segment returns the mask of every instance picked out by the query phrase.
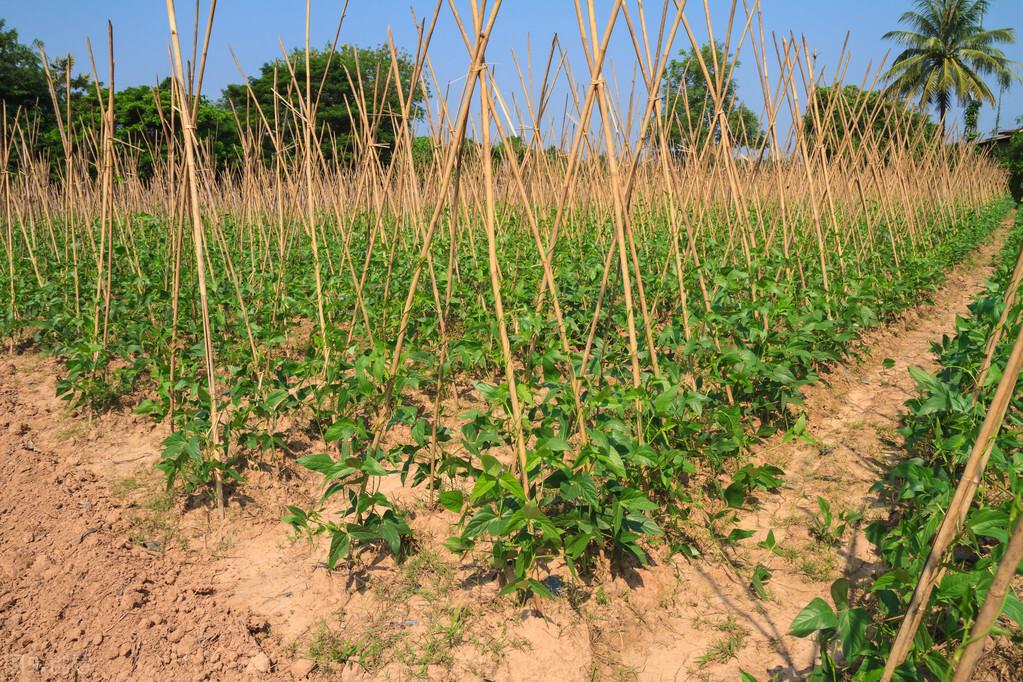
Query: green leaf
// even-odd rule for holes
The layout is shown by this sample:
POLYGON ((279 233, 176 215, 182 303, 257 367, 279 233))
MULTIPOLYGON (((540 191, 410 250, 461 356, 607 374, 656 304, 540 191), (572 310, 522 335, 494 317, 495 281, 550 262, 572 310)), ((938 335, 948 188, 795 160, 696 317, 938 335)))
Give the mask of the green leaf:
POLYGON ((288 398, 289 394, 286 389, 278 389, 271 392, 266 398, 265 405, 268 409, 272 411, 276 410, 282 402, 288 398))
POLYGON ((1002 614, 1014 621, 1018 626, 1023 627, 1023 604, 1011 589, 1006 597, 1003 607, 1002 614))
POLYGON ((538 443, 538 449, 545 448, 553 452, 570 452, 572 449, 568 442, 561 438, 556 437, 552 437, 538 443))
POLYGON ((984 508, 978 510, 969 517, 969 528, 975 535, 993 538, 1004 544, 1008 541, 1008 530, 1009 520, 1008 515, 1004 510, 993 508, 984 508))
POLYGON ((305 468, 315 471, 324 475, 329 475, 334 469, 337 464, 330 454, 312 454, 301 457, 297 460, 299 464, 305 468))
POLYGON ((384 521, 379 524, 377 530, 381 537, 388 545, 392 553, 396 555, 399 552, 401 543, 401 536, 395 524, 389 521, 384 521))
POLYGON ((769 529, 768 533, 765 539, 757 544, 759 548, 764 549, 773 553, 777 553, 776 546, 777 544, 773 529, 769 529))
POLYGON ((757 564, 754 570, 751 581, 753 590, 757 597, 762 600, 768 599, 764 584, 771 579, 772 572, 761 564, 757 564))
POLYGON ((737 528, 733 528, 727 537, 727 543, 733 544, 753 536, 756 531, 737 528))
POLYGON ((282 521, 296 528, 306 528, 308 516, 306 512, 298 507, 289 505, 285 508, 290 512, 282 517, 282 521))
POLYGON ((327 565, 329 569, 334 570, 339 560, 347 556, 351 543, 351 539, 348 534, 340 531, 334 531, 332 534, 330 548, 328 554, 327 565))
POLYGON ((155 413, 160 409, 160 404, 151 399, 147 398, 142 401, 140 404, 131 411, 135 414, 143 415, 155 413))
POLYGON ((515 476, 506 471, 501 476, 498 480, 499 486, 512 494, 515 498, 522 502, 525 502, 526 496, 521 484, 515 476))
POLYGON ((842 611, 849 608, 848 593, 850 584, 847 578, 839 578, 832 583, 830 590, 833 601, 837 610, 842 611))
POLYGON ((831 607, 822 599, 818 597, 812 600, 795 618, 789 628, 789 634, 798 637, 805 637, 819 630, 834 629, 837 625, 837 617, 831 607))
POLYGON ((842 644, 843 655, 847 661, 851 661, 858 654, 864 650, 867 642, 867 627, 871 621, 868 613, 863 608, 855 608, 840 611, 837 624, 838 635, 842 644))
POLYGON ((546 599, 554 599, 554 595, 550 591, 543 583, 534 579, 528 579, 527 583, 531 591, 540 596, 546 599))
POLYGON ((523 514, 526 519, 536 521, 546 519, 546 517, 540 509, 535 501, 528 501, 523 508, 523 514))
POLYGON ((914 366, 909 366, 908 372, 917 384, 934 392, 940 391, 942 387, 941 383, 938 379, 919 368, 914 366))
POLYGON ((449 490, 439 493, 438 500, 442 506, 452 512, 460 513, 464 502, 464 496, 462 492, 457 490, 449 490))
POLYGON ((611 448, 600 459, 608 468, 615 477, 623 479, 626 478, 626 469, 621 457, 615 449, 611 448))
POLYGON ((448 550, 457 555, 462 555, 471 549, 472 544, 456 536, 454 536, 447 539, 444 543, 444 545, 448 550))
POLYGON ((482 477, 476 480, 476 482, 470 496, 470 502, 474 503, 485 495, 496 486, 497 482, 494 478, 482 477))
POLYGON ((363 459, 360 468, 361 471, 371 476, 377 476, 379 477, 388 475, 390 472, 382 466, 379 461, 370 455, 366 455, 363 459))
POLYGON ((350 437, 356 433, 358 428, 354 421, 348 418, 343 418, 330 426, 324 433, 324 441, 331 442, 350 437))
POLYGON ((679 390, 679 386, 671 386, 659 395, 653 401, 653 405, 657 415, 662 416, 668 414, 669 409, 677 396, 679 390))
POLYGON ((497 517, 490 508, 481 508, 465 526, 462 537, 463 541, 472 539, 479 535, 484 529, 488 525, 497 517))
POLYGON ((499 460, 491 455, 483 454, 480 458, 483 471, 490 476, 496 477, 503 468, 499 460))
POLYGON ((734 482, 723 491, 723 497, 729 507, 736 508, 741 508, 745 502, 746 498, 746 486, 739 482, 734 482))

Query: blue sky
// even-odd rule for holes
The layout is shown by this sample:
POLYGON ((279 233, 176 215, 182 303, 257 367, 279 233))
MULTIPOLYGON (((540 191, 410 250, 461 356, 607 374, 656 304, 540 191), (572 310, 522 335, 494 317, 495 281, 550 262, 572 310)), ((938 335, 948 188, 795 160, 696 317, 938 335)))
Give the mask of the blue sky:
MULTIPOLYGON (((51 56, 72 51, 81 67, 87 66, 86 36, 90 36, 99 61, 105 61, 106 19, 114 24, 117 87, 152 83, 169 73, 167 48, 169 35, 164 1, 156 0, 46 0, 34 2, 7 0, 0 16, 19 31, 21 41, 41 40, 51 56)), ((831 78, 847 31, 852 59, 845 80, 859 84, 870 63, 877 64, 891 44, 881 39, 882 33, 896 27, 899 15, 911 6, 910 0, 762 0, 764 26, 771 54, 770 34, 804 36, 831 78)), ((241 79, 227 48, 232 47, 248 75, 256 72, 262 63, 280 55, 278 37, 289 48, 304 44, 305 1, 301 0, 219 0, 204 88, 206 94, 216 97, 225 85, 241 79)), ((488 61, 494 66, 498 82, 510 106, 512 92, 523 107, 522 91, 512 58, 513 49, 524 69, 528 50, 538 86, 553 34, 558 33, 577 80, 584 80, 585 65, 572 0, 505 0, 488 51, 488 61)), ((434 0, 351 0, 340 41, 370 47, 386 42, 389 26, 397 45, 412 51, 416 44, 416 29, 410 14, 410 5, 420 19, 432 15, 434 0)), ((454 98, 468 63, 467 53, 445 2, 429 52, 440 82, 453 81, 454 98)), ((619 86, 618 97, 623 113, 635 62, 634 51, 623 21, 619 21, 607 55, 619 86)), ((341 0, 312 0, 312 45, 326 45, 333 37, 342 5, 341 0)), ((747 41, 739 57, 743 63, 736 75, 740 96, 756 111, 764 109, 753 56, 747 41)), ((1023 28, 1023 0, 992 0, 986 26, 1023 28)), ((1023 112, 1023 86, 1018 85, 1001 96, 1001 127, 1010 127, 1023 112)), ((184 51, 190 51, 194 2, 177 0, 184 51)), ((707 34, 702 2, 690 0, 686 14, 698 40, 704 40, 707 34)), ((711 18, 717 36, 725 32, 730 1, 710 0, 711 18)), ((996 115, 994 107, 983 106, 979 126, 984 133, 993 129, 996 115)), ((659 22, 661 2, 646 0, 649 24, 659 22)), ((550 106, 559 120, 564 107, 565 90, 559 92, 550 106)), ((1018 42, 1007 49, 1010 58, 1023 63, 1023 43, 1018 42)), ((595 0, 603 20, 612 6, 610 0, 595 0)), ((682 27, 675 40, 676 49, 690 46, 682 27)), ((468 22, 468 2, 458 0, 459 9, 468 22)), ((635 21, 636 0, 626 0, 635 21)), ((209 1, 203 0, 201 12, 204 24, 209 1)), ((101 80, 106 78, 106 64, 99 64, 101 80)))

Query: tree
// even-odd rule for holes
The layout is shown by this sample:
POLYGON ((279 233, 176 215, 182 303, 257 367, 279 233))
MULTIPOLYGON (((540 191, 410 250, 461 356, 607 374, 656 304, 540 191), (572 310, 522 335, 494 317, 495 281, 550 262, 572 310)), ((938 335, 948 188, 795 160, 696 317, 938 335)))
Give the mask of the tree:
POLYGON ((515 158, 520 162, 524 159, 527 148, 521 136, 513 135, 498 143, 492 147, 492 155, 497 160, 502 161, 512 154, 514 154, 515 158))
MULTIPOLYGON (((347 45, 341 47, 332 56, 329 50, 312 50, 310 54, 310 79, 314 99, 323 83, 316 111, 316 131, 326 158, 332 159, 335 148, 343 161, 349 162, 354 158, 358 134, 365 129, 359 104, 364 103, 367 121, 374 134, 372 143, 378 146, 384 161, 390 158, 400 126, 422 118, 424 94, 419 84, 410 87, 413 65, 407 54, 398 52, 397 60, 400 85, 405 98, 412 97, 409 121, 403 123, 399 94, 394 81, 390 50, 386 47, 370 49, 347 45)), ((293 50, 287 60, 280 59, 264 63, 258 76, 250 77, 248 84, 263 113, 272 124, 275 96, 279 96, 296 110, 301 110, 301 101, 305 98, 306 62, 304 50, 293 50), (292 69, 298 86, 296 90, 291 77, 292 69)), ((257 112, 249 107, 249 93, 244 84, 233 84, 224 89, 223 96, 225 104, 232 104, 243 118, 248 110, 248 122, 254 126, 262 125, 257 112)), ((285 137, 295 134, 292 127, 284 126, 285 137)), ((273 150, 267 139, 265 152, 273 150)), ((287 111, 288 107, 279 107, 279 111, 287 111)))
POLYGON ((978 136, 979 113, 981 106, 981 101, 969 96, 965 106, 964 115, 964 137, 969 141, 975 140, 978 136))
MULTIPOLYGON (((166 78, 157 86, 136 86, 125 88, 115 93, 115 137, 139 149, 137 173, 144 178, 152 177, 155 158, 166 158, 171 112, 171 80, 166 78)), ((237 162, 241 154, 241 145, 236 123, 230 111, 215 105, 203 96, 200 101, 195 122, 197 138, 210 152, 217 169, 223 169, 237 162)), ((91 96, 72 99, 72 114, 75 120, 74 130, 79 132, 85 129, 97 130, 100 126, 100 114, 94 91, 91 96)), ((177 122, 175 134, 180 135, 180 122, 177 122)), ((104 89, 101 94, 105 101, 107 94, 104 89)))
MULTIPOLYGON (((1023 128, 1019 128, 1011 137, 1008 146, 1002 156, 1002 161, 1009 172, 1009 190, 1016 203, 1023 202, 1023 128)), ((1023 115, 1017 119, 1017 124, 1023 124, 1023 115)))
POLYGON ((722 79, 722 101, 731 141, 735 147, 752 147, 758 145, 762 135, 757 115, 737 98, 737 89, 734 79, 726 77, 733 73, 733 57, 725 54, 724 46, 716 41, 713 47, 709 44, 701 45, 699 54, 695 48, 678 52, 681 59, 672 59, 666 67, 662 81, 662 93, 665 104, 664 126, 670 145, 678 152, 699 147, 709 139, 719 143, 722 133, 716 118, 715 102, 699 60, 701 56, 712 81, 717 81, 720 67, 722 79))
POLYGON ((16 29, 5 29, 6 21, 0 18, 0 100, 6 104, 10 116, 18 110, 27 111, 42 105, 49 106, 49 93, 46 79, 39 53, 31 47, 20 43, 16 29))
POLYGON ((907 25, 910 30, 897 30, 886 33, 883 37, 902 44, 905 48, 896 58, 887 75, 889 92, 899 96, 919 97, 921 106, 932 104, 937 106, 943 132, 946 114, 954 99, 965 105, 969 98, 995 105, 994 96, 984 80, 984 76, 993 76, 1004 88, 1020 78, 1016 63, 1008 59, 997 45, 1012 43, 1015 39, 1015 31, 1009 28, 987 30, 982 27, 981 20, 988 7, 988 0, 916 0, 916 10, 907 11, 899 18, 899 23, 907 25))
MULTIPOLYGON (((0 18, 0 99, 6 106, 8 118, 19 117, 28 129, 35 131, 36 135, 33 141, 35 151, 42 157, 57 159, 63 156, 61 139, 41 55, 38 48, 20 43, 16 29, 5 29, 6 22, 0 18)), ((88 94, 89 79, 84 76, 71 76, 70 81, 71 91, 67 92, 66 72, 73 67, 73 60, 68 56, 54 58, 50 61, 49 68, 58 102, 63 107, 69 95, 73 105, 88 94)), ((12 156, 11 163, 16 165, 16 158, 12 156)))
POLYGON ((933 137, 937 127, 925 114, 910 108, 903 101, 876 91, 865 91, 854 85, 846 85, 836 93, 834 88, 826 86, 815 89, 813 100, 804 113, 802 125, 808 140, 822 142, 826 153, 830 156, 836 153, 842 140, 848 139, 853 149, 858 149, 866 136, 872 139, 883 153, 890 143, 910 144, 914 141, 925 142, 933 137), (827 114, 830 106, 832 113, 827 114))

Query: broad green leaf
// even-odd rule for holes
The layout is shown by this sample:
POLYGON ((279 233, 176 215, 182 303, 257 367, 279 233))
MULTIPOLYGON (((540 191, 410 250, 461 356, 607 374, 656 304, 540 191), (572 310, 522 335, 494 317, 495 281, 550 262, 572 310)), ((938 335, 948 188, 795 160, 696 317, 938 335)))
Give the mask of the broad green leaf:
POLYGON ((723 491, 723 497, 729 507, 736 508, 741 508, 746 500, 746 486, 738 482, 734 482, 723 491))
POLYGON ((349 551, 351 543, 351 537, 346 533, 339 531, 334 531, 332 534, 330 548, 328 554, 327 565, 329 569, 333 570, 336 566, 338 561, 346 557, 349 551))
POLYGON ((818 597, 812 600, 795 618, 789 628, 789 634, 798 637, 805 637, 819 630, 834 629, 837 625, 837 616, 829 605, 822 599, 818 597))
POLYGON ((333 442, 350 437, 356 433, 358 428, 354 421, 348 418, 343 418, 330 426, 324 433, 324 440, 327 442, 333 442))
POLYGON ((324 475, 329 475, 338 464, 329 454, 320 453, 307 455, 300 457, 297 461, 301 466, 324 475))
POLYGON ((847 578, 839 578, 831 584, 830 591, 835 608, 840 612, 849 608, 848 595, 850 584, 847 578))
POLYGON ((474 503, 480 499, 496 486, 497 482, 494 478, 484 477, 479 477, 476 482, 470 496, 470 502, 474 503))
POLYGON ((538 444, 538 448, 545 448, 553 452, 570 452, 572 449, 568 442, 561 438, 555 437, 551 437, 538 444))
POLYGON ((843 654, 848 661, 853 661, 853 657, 864 650, 867 640, 867 628, 871 621, 868 613, 862 608, 840 610, 838 617, 837 630, 842 646, 843 654))
POLYGON ((441 505, 448 510, 456 513, 460 513, 464 502, 464 496, 462 492, 457 490, 450 490, 439 493, 438 499, 441 505))

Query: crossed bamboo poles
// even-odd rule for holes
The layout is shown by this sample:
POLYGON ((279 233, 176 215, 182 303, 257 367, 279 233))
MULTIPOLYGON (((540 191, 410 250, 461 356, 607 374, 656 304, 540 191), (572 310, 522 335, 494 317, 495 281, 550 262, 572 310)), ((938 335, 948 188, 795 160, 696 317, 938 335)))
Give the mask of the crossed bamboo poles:
MULTIPOLYGON (((930 246, 935 221, 947 228, 995 194, 997 170, 891 118, 875 133, 885 102, 861 97, 851 106, 838 94, 848 61, 844 46, 829 89, 805 39, 774 38, 773 79, 759 2, 732 2, 722 53, 714 46, 710 63, 698 52, 698 66, 710 89, 704 112, 690 112, 686 91, 665 92, 660 84, 679 28, 698 47, 682 1, 665 2, 658 23, 650 24, 644 9, 616 0, 602 26, 592 0, 574 2, 587 77, 577 81, 558 39, 552 41, 538 95, 515 59, 527 107, 501 92, 486 61, 486 49, 502 3, 471 2, 469 25, 448 1, 470 60, 457 107, 449 111, 446 96, 424 101, 435 146, 427 173, 416 167, 410 123, 416 94, 442 91, 429 56, 430 40, 444 1, 439 0, 429 22, 417 22, 420 37, 410 79, 403 84, 393 40, 387 73, 346 73, 358 97, 349 104, 360 127, 353 141, 354 171, 340 168, 337 143, 315 124, 320 95, 310 78, 309 1, 306 8, 305 83, 299 82, 287 53, 272 112, 263 110, 252 92, 246 112, 233 111, 246 150, 241 172, 214 182, 210 175, 214 160, 194 132, 216 2, 211 3, 199 62, 196 37, 188 70, 183 60, 173 0, 167 0, 172 68, 171 107, 161 113, 167 151, 148 189, 131 172, 137 152, 114 138, 113 29, 109 27, 110 83, 105 104, 89 46, 102 127, 75 135, 69 96, 62 114, 54 80, 46 70, 65 157, 60 202, 54 203, 30 150, 31 129, 5 114, 0 147, 4 170, 15 155, 29 171, 20 179, 3 172, 5 238, 11 311, 17 312, 15 256, 29 260, 37 285, 46 277, 34 254, 49 244, 60 256, 49 217, 62 214, 72 264, 76 307, 81 305, 80 262, 94 262, 93 335, 102 340, 108 332, 115 239, 128 246, 128 267, 139 269, 131 212, 154 204, 151 195, 164 197, 158 209, 172 229, 165 279, 172 290, 172 342, 168 350, 173 381, 179 345, 178 304, 183 275, 195 277, 202 325, 206 380, 211 401, 211 448, 220 457, 216 331, 211 328, 207 278, 229 278, 244 322, 253 372, 261 379, 267 360, 255 343, 240 282, 270 273, 283 297, 289 257, 302 238, 311 246, 323 370, 331 363, 328 329, 344 321, 329 318, 322 275, 345 273, 356 297, 346 329, 349 343, 360 327, 373 344, 387 321, 375 326, 365 299, 374 253, 387 253, 384 299, 402 295, 391 273, 396 259, 411 253, 413 266, 393 339, 386 386, 374 420, 372 453, 385 439, 417 291, 426 278, 439 320, 440 340, 430 466, 431 491, 441 450, 435 431, 445 409, 441 392, 457 378, 445 376, 452 292, 463 258, 476 258, 477 225, 485 232, 488 276, 496 316, 519 478, 528 496, 531 482, 525 466, 529 441, 515 387, 520 369, 508 343, 515 316, 504 308, 496 243, 513 213, 520 216, 543 272, 534 308, 553 317, 575 411, 576 448, 587 440, 585 394, 595 371, 593 353, 598 327, 619 286, 626 314, 629 381, 639 388, 646 374, 660 374, 657 335, 665 320, 678 313, 686 339, 705 332, 690 306, 710 312, 718 292, 705 269, 736 262, 755 272, 758 256, 780 245, 789 264, 787 275, 805 285, 808 269, 817 268, 828 296, 839 296, 849 249, 856 269, 883 268, 881 251, 889 251, 898 270, 902 256, 930 246), (593 216, 611 225, 595 237, 604 255, 600 290, 584 338, 569 329, 560 296, 556 254, 589 238, 582 226, 593 216), (768 127, 758 141, 728 126, 724 94, 744 44, 753 50, 768 127), (636 55, 639 77, 631 80, 628 110, 618 110, 606 61, 609 40, 623 20, 636 55), (559 158, 544 153, 543 127, 555 128, 553 94, 559 82, 567 87, 559 158), (493 134, 507 150, 516 131, 533 131, 522 159, 511 153, 495 168, 493 134), (386 116, 398 123, 393 158, 384 164, 375 137, 386 116), (230 243, 234 238, 261 244, 262 258, 248 264, 233 262, 230 243), (670 257, 651 262, 644 238, 661 228, 669 233, 670 257), (836 117, 843 122, 868 120, 858 145, 823 126, 836 117), (678 300, 647 299, 647 282, 673 275, 678 300), (819 133, 813 138, 798 124, 783 135, 776 119, 785 108, 796 122, 809 115, 819 133), (695 144, 694 115, 714 121, 719 141, 695 144), (435 266, 437 235, 447 233, 446 285, 440 286, 435 266), (351 249, 360 213, 370 217, 362 260, 351 249), (244 216, 242 230, 229 235, 217 217, 224 207, 244 216), (725 227, 726 247, 715 255, 705 247, 716 220, 725 227), (745 140, 755 164, 742 162, 732 153, 734 140, 745 140), (680 160, 670 138, 673 129, 692 143, 680 160), (81 171, 92 158, 101 170, 98 183, 90 183, 81 171), (400 111, 380 114, 378 104, 394 94, 400 111), (263 165, 259 151, 266 140, 275 151, 272 165, 263 165), (227 263, 223 274, 210 270, 211 248, 227 263), (466 151, 461 141, 472 135, 482 141, 481 149, 466 151), (335 150, 333 160, 322 151, 325 142, 335 150), (115 173, 129 180, 115 188, 115 173)), ((987 348, 986 372, 1010 305, 987 348)), ((880 65, 862 78, 873 89, 882 70, 880 65)), ((710 44, 716 46, 707 2, 703 2, 710 44)), ((636 435, 642 439, 642 410, 636 409, 636 435)), ((217 506, 223 514, 223 494, 218 471, 217 506)), ((336 48, 345 12, 343 8, 331 52, 336 48)), ((734 403, 727 381, 721 388, 734 403)), ((714 336, 719 349, 729 340, 714 336)))

